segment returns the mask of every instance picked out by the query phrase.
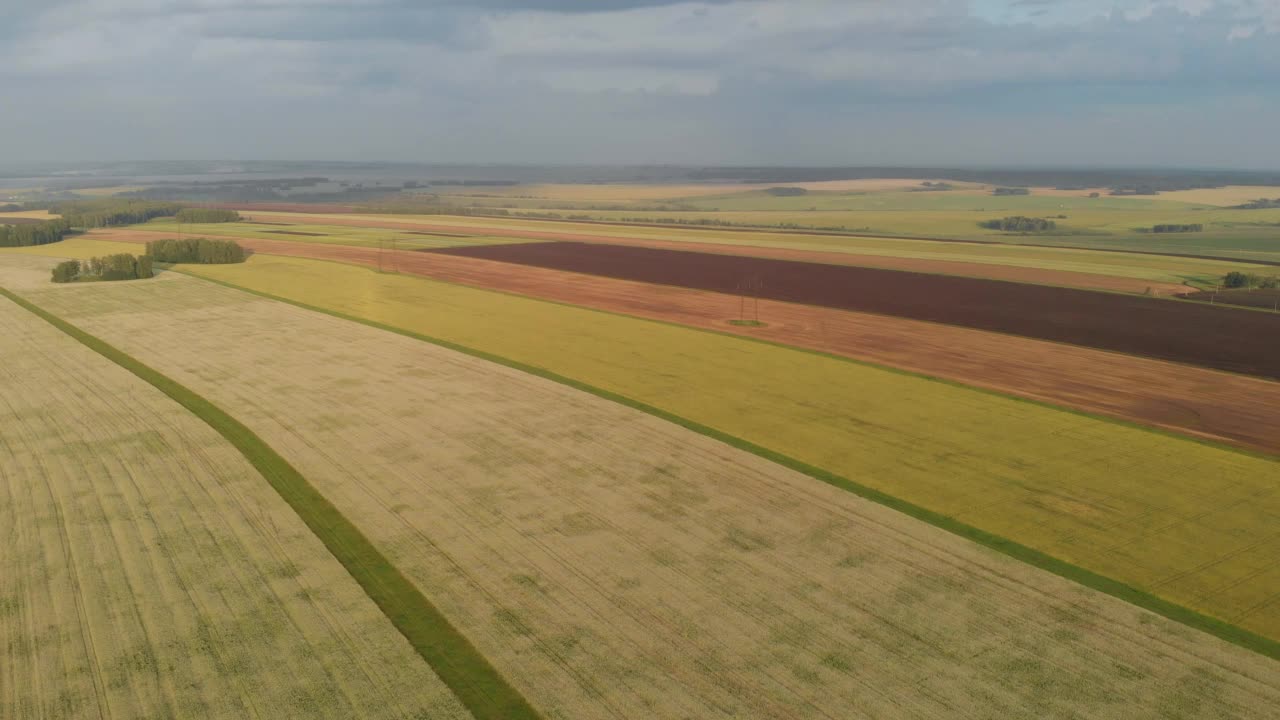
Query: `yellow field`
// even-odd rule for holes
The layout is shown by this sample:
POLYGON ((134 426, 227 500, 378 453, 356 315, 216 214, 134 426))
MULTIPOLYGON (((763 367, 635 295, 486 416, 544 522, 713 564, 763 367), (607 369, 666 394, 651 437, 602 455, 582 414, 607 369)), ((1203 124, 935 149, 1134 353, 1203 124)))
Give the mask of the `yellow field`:
POLYGON ((46 210, 32 210, 28 211, 21 211, 0 213, 0 220, 6 217, 13 218, 53 219, 60 216, 51 214, 46 210))
MULTIPOLYGON (((34 270, 23 294, 204 394, 243 420, 294 464, 385 551, 547 717, 848 717, 852 707, 865 716, 934 718, 947 716, 1127 718, 1137 716, 1253 717, 1280 702, 1280 679, 1270 661, 964 541, 845 492, 621 405, 422 342, 173 274, 160 281, 50 288, 34 270)), ((373 303, 399 299, 376 286, 350 286, 373 303)), ((268 269, 256 256, 249 267, 203 268, 217 273, 268 269)), ((564 339, 558 321, 548 316, 550 336, 533 345, 564 339)), ((591 327, 584 326, 576 348, 591 351, 591 327)), ((446 301, 427 308, 443 317, 457 309, 446 301)), ((609 324, 614 317, 571 312, 609 324)), ((620 346, 614 362, 636 348, 620 346)))
MULTIPOLYGON (((350 577, 245 459, 213 430, 157 390, 6 299, 0 298, 0 583, 0 718, 20 718, 297 717, 363 718, 468 717, 457 701, 350 577)), ((10 264, 23 259, 5 255, 0 285, 11 286, 10 264)))
POLYGON ((401 327, 536 366, 636 399, 772 449, 1272 637, 1280 639, 1280 533, 1275 532, 1280 511, 1280 463, 1028 404, 835 360, 731 338, 408 277, 389 276, 350 266, 291 258, 256 256, 243 266, 200 267, 193 272, 311 304, 401 327))

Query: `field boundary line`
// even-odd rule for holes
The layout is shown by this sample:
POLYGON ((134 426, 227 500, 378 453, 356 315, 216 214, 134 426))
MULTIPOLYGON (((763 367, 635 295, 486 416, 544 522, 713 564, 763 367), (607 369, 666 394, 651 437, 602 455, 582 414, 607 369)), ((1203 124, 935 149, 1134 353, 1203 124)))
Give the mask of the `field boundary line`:
MULTIPOLYGON (((1280 661, 1280 642, 1168 600, 1009 539, 983 530, 959 520, 846 478, 837 474, 640 401, 542 368, 424 334, 236 285, 232 283, 178 270, 193 277, 264 298, 419 340, 549 380, 627 406, 748 452, 919 520, 1028 564, 1252 651, 1280 661)), ((1139 429, 1204 443, 1226 450, 1273 459, 1247 450, 1189 438, 1134 424, 1139 429)), ((894 372, 971 389, 967 386, 898 369, 886 368, 894 372)), ((873 364, 831 355, 838 360, 877 367, 873 364)), ((1013 399, 1059 409, 1055 406, 1033 400, 1013 399)), ((1007 397, 994 391, 975 389, 980 392, 1007 397)), ((1116 422, 1109 418, 1096 417, 1106 422, 1116 422)), ((826 356, 825 352, 801 350, 826 356)), ((1096 416, 1069 410, 1091 418, 1096 416)), ((739 336, 711 331, 731 337, 739 336)))
POLYGON ((287 461, 246 426, 198 394, 120 350, 1 286, 0 294, 151 385, 209 425, 236 448, 291 507, 362 588, 422 658, 478 720, 540 720, 540 716, 527 701, 365 535, 287 461))

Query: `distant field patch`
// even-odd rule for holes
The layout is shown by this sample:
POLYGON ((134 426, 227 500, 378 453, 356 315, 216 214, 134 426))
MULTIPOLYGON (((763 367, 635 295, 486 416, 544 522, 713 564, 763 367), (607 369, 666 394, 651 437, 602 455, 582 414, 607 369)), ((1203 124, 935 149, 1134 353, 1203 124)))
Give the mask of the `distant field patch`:
MULTIPOLYGON (((517 219, 427 215, 372 215, 350 216, 323 215, 325 222, 353 227, 485 233, 529 240, 589 240, 595 237, 717 244, 728 247, 747 246, 987 264, 1109 275, 1176 284, 1188 282, 1209 286, 1229 270, 1255 270, 1261 267, 1247 263, 1164 256, 999 244, 982 245, 902 239, 737 231, 730 229, 694 229, 677 226, 651 227, 517 219)), ((258 218, 290 220, 316 216, 255 213, 258 218)), ((978 219, 969 214, 964 221, 972 223, 978 219)))
POLYGON ((281 230, 269 230, 268 233, 298 236, 317 237, 325 237, 324 233, 305 232, 281 230))

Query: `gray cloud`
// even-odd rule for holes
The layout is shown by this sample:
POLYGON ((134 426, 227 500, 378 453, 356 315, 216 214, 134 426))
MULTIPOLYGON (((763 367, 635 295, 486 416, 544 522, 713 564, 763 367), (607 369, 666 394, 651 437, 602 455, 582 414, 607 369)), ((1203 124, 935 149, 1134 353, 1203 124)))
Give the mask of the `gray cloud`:
POLYGON ((1122 156, 1144 164, 1280 164, 1280 151, 1261 117, 1277 115, 1280 93, 1271 80, 1280 66, 1280 5, 1272 0, 1095 0, 915 0, 890 4, 871 0, 741 0, 733 2, 518 0, 403 2, 392 0, 67 0, 52 2, 8 1, 1 15, 0 84, 8 107, 37 107, 39 114, 0 113, 0 138, 21 137, 13 159, 232 157, 557 162, 991 162, 991 153, 1008 155, 1010 162, 1108 162, 1122 156), (1231 133, 1202 138, 1187 133, 1212 134, 1214 122, 1231 133))

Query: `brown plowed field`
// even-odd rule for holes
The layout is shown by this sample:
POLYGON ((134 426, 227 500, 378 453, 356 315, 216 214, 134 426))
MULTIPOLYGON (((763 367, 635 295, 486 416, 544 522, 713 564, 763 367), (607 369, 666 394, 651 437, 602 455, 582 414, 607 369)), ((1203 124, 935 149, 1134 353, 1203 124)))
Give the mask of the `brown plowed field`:
POLYGON ((48 219, 24 217, 8 217, 0 213, 0 225, 17 225, 34 224, 46 222, 48 219))
MULTIPOLYGON (((513 273, 509 264, 440 254, 403 251, 383 254, 384 266, 424 277, 746 336, 893 366, 980 387, 1280 454, 1280 383, 1165 362, 937 324, 767 300, 757 303, 763 327, 738 327, 727 323, 741 312, 741 298, 712 292, 641 283, 532 267, 513 273)), ((377 267, 379 253, 376 249, 243 238, 240 243, 257 252, 331 260, 377 267)), ((96 230, 89 235, 95 239, 144 242, 154 235, 126 230, 96 230)), ((749 303, 747 313, 754 317, 756 308, 749 303)))
POLYGON ((840 309, 864 311, 992 331, 1162 359, 1280 380, 1280 315, 1138 296, 922 273, 610 245, 557 242, 442 249, 430 253, 470 257, 651 283, 737 294, 746 285, 756 288, 742 292, 765 298, 840 309))
MULTIPOLYGON (((1148 289, 1162 296, 1186 292, 1189 288, 1183 285, 1101 274, 968 262, 753 246, 659 240, 631 237, 532 230, 494 226, 474 229, 469 235, 607 244, 743 256, 954 275, 1120 292, 1145 293, 1148 289)), ((402 221, 353 215, 351 219, 326 217, 322 224, 355 227, 427 231, 459 237, 469 236, 458 232, 468 229, 454 225, 425 223, 411 220, 402 221)), ((241 213, 251 220, 256 217, 248 210, 241 213)), ((277 207, 269 211, 284 212, 277 207)), ((266 213, 268 208, 255 208, 266 213)))

